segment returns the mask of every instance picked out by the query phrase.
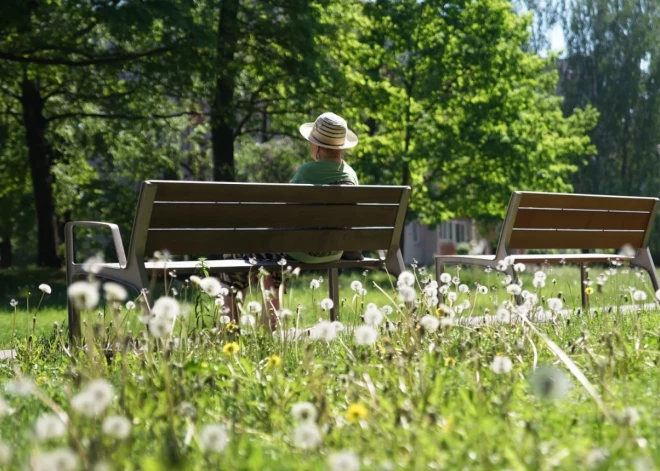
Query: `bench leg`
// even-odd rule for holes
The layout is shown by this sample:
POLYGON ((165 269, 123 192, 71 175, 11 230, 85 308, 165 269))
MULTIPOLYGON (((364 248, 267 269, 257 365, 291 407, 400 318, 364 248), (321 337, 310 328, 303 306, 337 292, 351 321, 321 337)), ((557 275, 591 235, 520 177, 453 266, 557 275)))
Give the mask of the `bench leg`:
POLYGON ((655 292, 660 289, 660 285, 658 277, 649 249, 645 248, 646 249, 639 249, 637 256, 630 263, 631 265, 636 267, 641 268, 648 272, 655 292))
POLYGON ((580 265, 580 275, 581 297, 581 302, 584 313, 589 309, 589 305, 588 296, 586 295, 586 291, 588 279, 588 274, 586 265, 583 261, 580 265))
POLYGON ((330 317, 332 322, 338 320, 339 297, 338 290, 338 268, 332 268, 328 269, 329 291, 329 297, 333 302, 333 306, 330 312, 330 317))
MULTIPOLYGON (((511 266, 510 269, 510 273, 512 278, 512 282, 517 283, 518 283, 519 279, 518 275, 513 266, 511 266)), ((523 304, 523 299, 521 295, 515 295, 515 300, 517 305, 520 306, 523 304)))

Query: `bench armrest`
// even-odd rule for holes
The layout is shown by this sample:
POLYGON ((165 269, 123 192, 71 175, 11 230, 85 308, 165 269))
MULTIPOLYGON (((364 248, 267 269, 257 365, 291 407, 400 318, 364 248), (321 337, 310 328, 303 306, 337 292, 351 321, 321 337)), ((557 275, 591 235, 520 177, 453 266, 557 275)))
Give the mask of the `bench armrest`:
POLYGON ((73 231, 74 227, 78 226, 93 227, 101 227, 110 229, 116 253, 120 268, 126 267, 127 262, 122 240, 118 225, 110 223, 91 221, 73 221, 67 223, 65 227, 65 241, 67 257, 67 264, 73 264, 75 260, 75 253, 73 231))

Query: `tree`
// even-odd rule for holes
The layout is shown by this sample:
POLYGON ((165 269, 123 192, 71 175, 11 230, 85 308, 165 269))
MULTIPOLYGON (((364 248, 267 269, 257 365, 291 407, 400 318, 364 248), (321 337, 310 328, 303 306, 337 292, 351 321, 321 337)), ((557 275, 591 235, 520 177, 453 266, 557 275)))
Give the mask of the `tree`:
POLYGON ((153 94, 163 84, 158 82, 158 73, 176 69, 171 60, 169 69, 162 68, 161 58, 182 46, 186 39, 182 32, 189 16, 174 1, 106 1, 80 2, 69 0, 55 0, 47 2, 25 2, 21 0, 6 0, 0 7, 0 73, 4 78, 0 88, 5 104, 4 115, 12 117, 23 130, 34 197, 37 224, 38 264, 58 267, 60 262, 58 249, 61 227, 55 205, 53 166, 68 154, 58 141, 57 126, 87 118, 132 120, 150 118, 159 113, 169 117, 174 105, 166 99, 167 93, 153 94))
POLYGON ((378 58, 378 62, 355 60, 356 68, 360 73, 359 82, 375 82, 370 98, 381 98, 367 105, 358 99, 364 123, 357 165, 368 182, 411 185, 414 189, 410 207, 422 221, 434 223, 456 215, 484 218, 503 216, 511 190, 570 190, 569 178, 592 148, 586 133, 595 123, 597 116, 593 109, 578 110, 566 119, 561 112, 561 98, 555 96, 557 77, 550 63, 527 50, 529 18, 516 16, 509 2, 501 0, 460 1, 451 3, 434 0, 378 0, 364 4, 364 11, 373 27, 360 38, 369 45, 369 54, 378 58))

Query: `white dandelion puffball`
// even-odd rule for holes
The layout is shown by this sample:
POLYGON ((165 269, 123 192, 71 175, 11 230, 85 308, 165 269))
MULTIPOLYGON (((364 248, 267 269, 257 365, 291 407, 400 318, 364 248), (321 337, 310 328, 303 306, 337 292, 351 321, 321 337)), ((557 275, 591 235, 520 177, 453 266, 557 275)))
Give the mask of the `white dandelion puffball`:
POLYGON ((7 444, 1 441, 0 442, 0 465, 8 465, 11 463, 13 456, 13 451, 11 447, 7 444))
POLYGON ((450 292, 448 293, 447 294, 447 300, 451 303, 455 302, 457 300, 458 296, 459 295, 455 292, 450 292))
POLYGON ((539 366, 532 374, 529 379, 530 385, 533 393, 539 397, 545 399, 560 399, 566 396, 570 389, 570 380, 563 371, 551 366, 539 366))
POLYGON ((327 342, 331 342, 332 340, 336 339, 337 335, 337 330, 333 323, 328 321, 321 321, 313 327, 310 331, 310 338, 317 340, 323 340, 327 342))
POLYGON ((477 290, 479 294, 485 295, 487 294, 489 290, 488 287, 484 286, 485 285, 480 285, 477 290))
POLYGON ((74 410, 82 415, 90 417, 95 417, 103 413, 111 403, 114 393, 112 385, 104 379, 92 380, 80 393, 79 393, 72 398, 71 402, 71 406, 74 410))
POLYGON ((399 283, 403 286, 413 286, 415 282, 415 278, 414 274, 408 271, 402 271, 398 277, 398 283, 399 283))
POLYGON ((312 403, 308 402, 300 402, 293 405, 291 410, 291 414, 294 419, 298 422, 315 422, 317 417, 317 412, 316 408, 312 403))
POLYGON ((506 287, 506 290, 508 294, 516 296, 521 294, 522 290, 522 288, 517 284, 511 284, 506 287))
POLYGON ((373 345, 376 341, 378 334, 376 329, 371 326, 367 325, 363 325, 356 328, 354 332, 355 340, 358 345, 373 345))
POLYGON ((171 297, 164 296, 156 300, 152 308, 152 314, 157 317, 163 319, 167 320, 172 321, 180 314, 180 306, 177 300, 171 297))
POLYGON ((224 297, 222 296, 218 296, 214 301, 214 305, 218 307, 224 306, 225 302, 224 297))
POLYGON ((381 307, 381 313, 382 311, 383 315, 388 316, 392 314, 393 310, 393 309, 391 306, 387 305, 381 307))
POLYGON ((331 310, 334 306, 334 301, 333 303, 332 299, 326 298, 320 302, 320 307, 325 311, 331 310))
POLYGON ((512 368, 512 362, 510 358, 506 356, 501 356, 497 355, 499 356, 495 356, 490 366, 493 372, 497 374, 502 374, 509 373, 512 368))
POLYGON ((127 298, 128 294, 127 290, 121 285, 117 283, 111 282, 107 282, 103 284, 103 289, 105 294, 105 298, 110 301, 123 301, 127 298))
POLYGON ((354 452, 348 451, 341 451, 334 453, 330 454, 328 458, 328 464, 331 471, 360 471, 360 461, 358 456, 354 452))
POLYGON ((303 422, 296 427, 293 432, 293 445, 298 448, 303 449, 313 449, 318 447, 322 441, 322 437, 320 429, 314 423, 308 422, 303 422))
POLYGON ((45 294, 51 294, 52 291, 50 286, 47 284, 40 284, 38 288, 45 294))
POLYGON ((68 296, 74 304, 76 308, 80 310, 89 310, 93 309, 98 305, 100 298, 98 287, 94 284, 84 281, 78 281, 71 284, 68 289, 68 296))
POLYGON ((191 275, 189 279, 191 283, 197 286, 200 286, 201 284, 202 279, 198 276, 194 275, 191 275))
POLYGON ((147 324, 149 332, 154 338, 163 338, 169 336, 172 330, 174 324, 173 320, 171 320, 161 317, 154 317, 149 319, 147 324))
POLYGON ((255 316, 248 314, 246 314, 240 317, 240 324, 244 326, 254 327, 256 324, 256 320, 255 316))
POLYGON ((630 406, 623 409, 619 417, 619 421, 624 425, 629 426, 634 426, 639 422, 640 416, 637 410, 633 407, 630 406))
POLYGON ((131 429, 131 422, 126 417, 118 415, 112 415, 105 418, 102 425, 102 430, 105 435, 121 440, 125 439, 129 436, 131 429))
POLYGON ((56 414, 45 414, 38 418, 35 424, 35 432, 36 436, 39 441, 45 441, 62 437, 66 432, 67 426, 56 414))
POLYGON ((541 288, 545 287, 545 280, 540 279, 535 277, 532 283, 535 288, 541 288))
POLYGON ((440 276, 440 282, 444 284, 448 284, 450 283, 452 278, 450 274, 448 273, 442 273, 440 276))
POLYGON ((415 300, 416 294, 414 288, 407 286, 403 286, 399 288, 398 292, 398 296, 401 301, 405 303, 413 302, 415 300))
POLYGON ((364 322, 369 325, 376 327, 382 323, 384 319, 382 312, 374 305, 368 307, 364 315, 364 322))
POLYGON ((563 303, 561 299, 557 298, 549 298, 547 301, 548 306, 550 310, 555 312, 561 310, 563 306, 563 303))
POLYGON ((345 330, 345 326, 339 321, 333 321, 332 324, 334 327, 337 333, 343 332, 345 330))
POLYGON ((225 450, 229 442, 229 434, 226 426, 219 424, 207 424, 202 427, 199 434, 199 444, 201 449, 206 453, 213 453, 211 452, 219 453, 225 450))
POLYGON ((467 293, 469 292, 469 288, 468 286, 464 284, 460 284, 458 287, 458 291, 462 293, 467 293))
POLYGON ((505 261, 501 260, 497 262, 497 270, 501 271, 505 271, 508 269, 508 265, 505 261))
POLYGON ((510 323, 511 319, 511 316, 510 311, 504 308, 499 308, 496 313, 495 316, 496 320, 502 323, 510 323))
POLYGON ((248 312, 252 314, 257 314, 261 313, 262 309, 262 304, 256 301, 252 301, 248 303, 246 307, 248 312))
POLYGON ((5 400, 5 399, 0 396, 0 417, 2 417, 10 414, 14 411, 13 410, 10 406, 5 400))
POLYGON ((362 284, 360 281, 356 280, 355 280, 351 282, 350 287, 352 291, 359 292, 362 288, 362 284))
POLYGON ((215 297, 221 294, 222 285, 218 279, 213 277, 206 277, 201 280, 200 284, 200 288, 207 294, 212 297, 215 297))
POLYGON ((13 298, 10 302, 10 306, 15 308, 18 304, 18 301, 14 299, 13 298))
POLYGON ((515 258, 512 256, 508 256, 503 259, 503 260, 507 265, 508 266, 513 266, 515 262, 515 258))
POLYGON ((126 310, 133 310, 137 307, 136 306, 135 302, 131 301, 128 301, 125 305, 126 310))
POLYGON ((52 451, 36 453, 30 456, 30 464, 33 471, 72 471, 77 470, 79 466, 78 455, 69 449, 57 449, 52 451))
POLYGON ((444 317, 440 319, 440 326, 444 328, 448 328, 452 326, 454 322, 452 317, 444 317))
POLYGON ((639 302, 644 301, 647 299, 647 295, 644 291, 638 290, 637 290, 633 292, 632 296, 634 300, 639 302))
POLYGON ((310 289, 315 290, 319 288, 320 286, 320 280, 314 279, 312 279, 310 283, 310 289))
POLYGON ((293 316, 293 312, 289 309, 284 308, 286 309, 281 309, 281 310, 277 312, 277 317, 282 318, 292 317, 293 316))
POLYGON ((426 315, 421 318, 420 323, 421 325, 427 332, 432 333, 436 331, 440 325, 440 320, 434 316, 430 315, 426 315))
POLYGON ((519 273, 524 272, 526 267, 524 263, 515 263, 513 266, 514 271, 519 272, 519 273))
POLYGON ((603 448, 595 448, 590 450, 586 457, 586 463, 588 468, 597 468, 603 465, 607 460, 609 456, 609 451, 603 448))
POLYGON ((35 392, 36 388, 35 384, 29 379, 24 377, 19 377, 5 384, 5 389, 6 393, 13 396, 22 397, 26 397, 31 395, 35 392))
POLYGON ((534 278, 540 280, 545 281, 547 277, 546 273, 545 273, 541 271, 536 271, 534 274, 534 278))
POLYGON ((230 317, 226 315, 223 315, 219 317, 219 320, 220 324, 227 324, 232 321, 230 317))
POLYGON ((660 288, 659 290, 655 292, 656 299, 660 300, 660 288))

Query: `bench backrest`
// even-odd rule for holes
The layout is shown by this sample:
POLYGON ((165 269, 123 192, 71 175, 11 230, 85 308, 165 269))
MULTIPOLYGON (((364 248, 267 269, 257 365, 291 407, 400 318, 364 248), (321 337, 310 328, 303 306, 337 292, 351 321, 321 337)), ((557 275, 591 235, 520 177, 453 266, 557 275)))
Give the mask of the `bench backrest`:
POLYGON ((630 197, 557 193, 514 192, 511 199, 500 242, 505 250, 514 249, 618 249, 625 245, 629 245, 635 249, 647 247, 649 234, 658 204, 658 198, 630 197))
POLYGON ((155 250, 166 250, 173 255, 202 255, 232 253, 303 251, 318 252, 338 250, 398 250, 410 189, 409 187, 270 184, 173 181, 146 181, 142 186, 129 250, 139 258, 152 255, 155 250))

